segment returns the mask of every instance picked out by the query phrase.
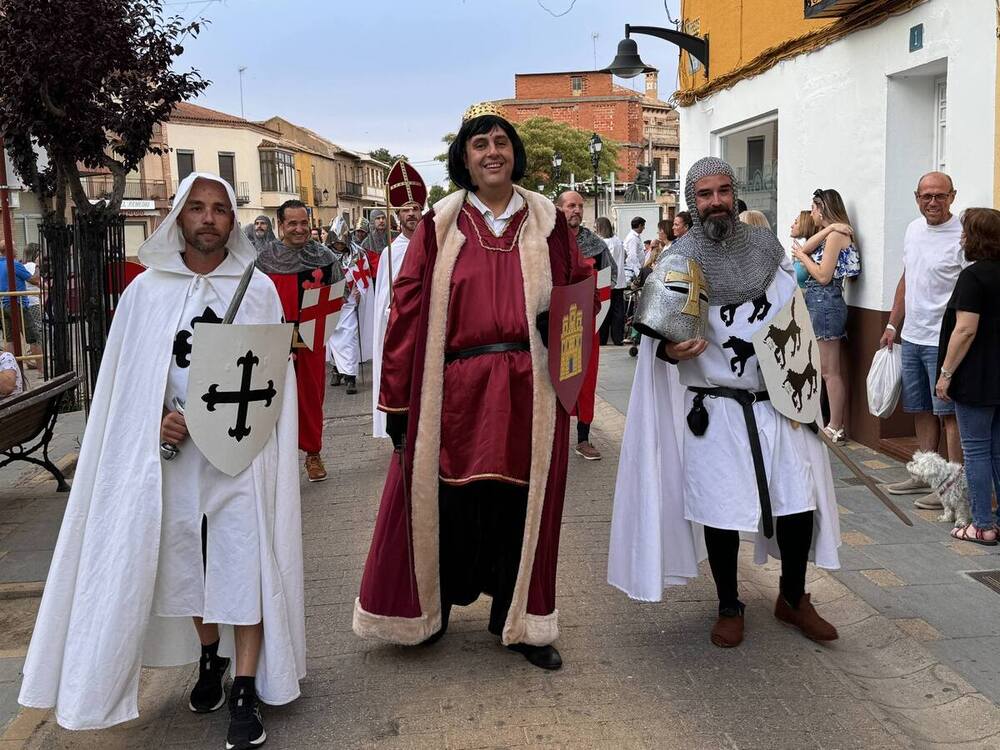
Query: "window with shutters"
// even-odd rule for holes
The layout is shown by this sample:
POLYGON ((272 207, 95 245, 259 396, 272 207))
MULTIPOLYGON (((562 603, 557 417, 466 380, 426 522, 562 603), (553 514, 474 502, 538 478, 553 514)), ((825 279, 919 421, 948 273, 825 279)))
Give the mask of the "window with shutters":
POLYGON ((195 171, 194 160, 194 152, 187 150, 176 150, 177 160, 178 181, 181 181, 195 171))
POLYGON ((236 185, 235 176, 235 154, 230 152, 218 152, 219 170, 219 176, 228 183, 235 189, 236 185))

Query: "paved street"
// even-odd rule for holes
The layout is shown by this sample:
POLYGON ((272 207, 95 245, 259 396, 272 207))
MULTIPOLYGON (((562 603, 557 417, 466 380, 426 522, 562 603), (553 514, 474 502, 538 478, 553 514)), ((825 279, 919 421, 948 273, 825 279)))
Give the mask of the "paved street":
MULTIPOLYGON (((962 571, 1000 568, 1000 556, 985 549, 956 548, 931 514, 914 515, 915 528, 906 528, 857 485, 844 467, 835 466, 844 533, 843 570, 832 575, 810 569, 810 589, 820 611, 840 628, 841 640, 824 648, 779 625, 770 613, 777 590, 776 565, 754 568, 745 554, 741 587, 747 603, 748 640, 738 649, 721 651, 707 641, 717 602, 710 577, 670 592, 666 603, 634 603, 606 584, 606 555, 614 480, 633 361, 624 349, 605 349, 594 438, 605 460, 587 463, 572 455, 560 558, 559 601, 563 671, 545 674, 502 648, 486 630, 487 602, 454 611, 450 633, 435 646, 406 649, 357 639, 350 630, 351 614, 390 451, 387 442, 369 439, 369 390, 348 398, 341 388, 328 389, 325 453, 332 480, 303 487, 309 668, 301 699, 286 707, 265 709, 270 748, 458 748, 532 746, 579 748, 1000 748, 1000 658, 997 654, 1000 598, 962 571)), ((7 467, 0 476, 0 713, 0 748, 222 747, 227 718, 224 711, 208 717, 192 715, 185 707, 195 668, 145 671, 141 719, 112 731, 78 734, 57 729, 46 712, 24 711, 11 720, 21 658, 64 501, 48 483, 30 485, 32 473, 7 467)), ((853 451, 880 480, 899 477, 902 466, 857 446, 853 451)), ((76 450, 69 434, 61 436, 56 458, 76 450)))

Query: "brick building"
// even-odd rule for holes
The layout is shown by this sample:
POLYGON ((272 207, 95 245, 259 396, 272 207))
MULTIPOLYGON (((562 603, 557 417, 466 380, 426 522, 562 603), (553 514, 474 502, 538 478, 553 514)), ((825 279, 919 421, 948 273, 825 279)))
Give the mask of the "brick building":
MULTIPOLYGON (((615 177, 617 184, 634 181, 639 164, 653 165, 660 179, 670 179, 676 176, 679 153, 679 121, 677 112, 669 103, 658 99, 657 72, 646 74, 644 92, 638 92, 615 84, 611 74, 597 71, 573 71, 569 72, 515 74, 515 98, 496 101, 513 122, 523 122, 534 117, 545 117, 581 130, 594 132, 619 144, 618 168, 615 177)), ((676 203, 675 196, 665 191, 665 185, 661 182, 657 200, 663 205, 667 215, 672 215, 676 203)), ((577 175, 581 179, 586 179, 587 175, 577 175)))

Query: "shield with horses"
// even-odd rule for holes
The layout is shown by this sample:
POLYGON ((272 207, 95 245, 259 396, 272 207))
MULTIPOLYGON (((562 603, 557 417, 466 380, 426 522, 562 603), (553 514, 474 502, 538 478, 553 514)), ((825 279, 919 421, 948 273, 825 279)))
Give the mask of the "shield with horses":
POLYGON ((792 420, 807 424, 815 422, 819 417, 821 383, 818 345, 801 290, 797 288, 791 299, 771 321, 753 336, 753 345, 770 399, 775 409, 792 420))

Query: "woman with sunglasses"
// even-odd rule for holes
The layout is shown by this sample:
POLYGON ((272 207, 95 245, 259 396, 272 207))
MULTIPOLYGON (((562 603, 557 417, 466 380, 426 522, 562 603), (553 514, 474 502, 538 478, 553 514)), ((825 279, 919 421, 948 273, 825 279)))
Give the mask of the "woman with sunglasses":
POLYGON ((842 198, 835 189, 818 189, 813 193, 811 216, 818 231, 804 243, 792 242, 793 257, 802 264, 809 276, 804 283, 804 296, 820 349, 821 375, 826 388, 829 407, 829 421, 824 430, 833 442, 843 442, 845 438, 844 421, 846 406, 847 380, 841 365, 841 340, 846 338, 847 307, 843 295, 843 279, 857 276, 860 272, 860 258, 853 239, 853 231, 842 198))

